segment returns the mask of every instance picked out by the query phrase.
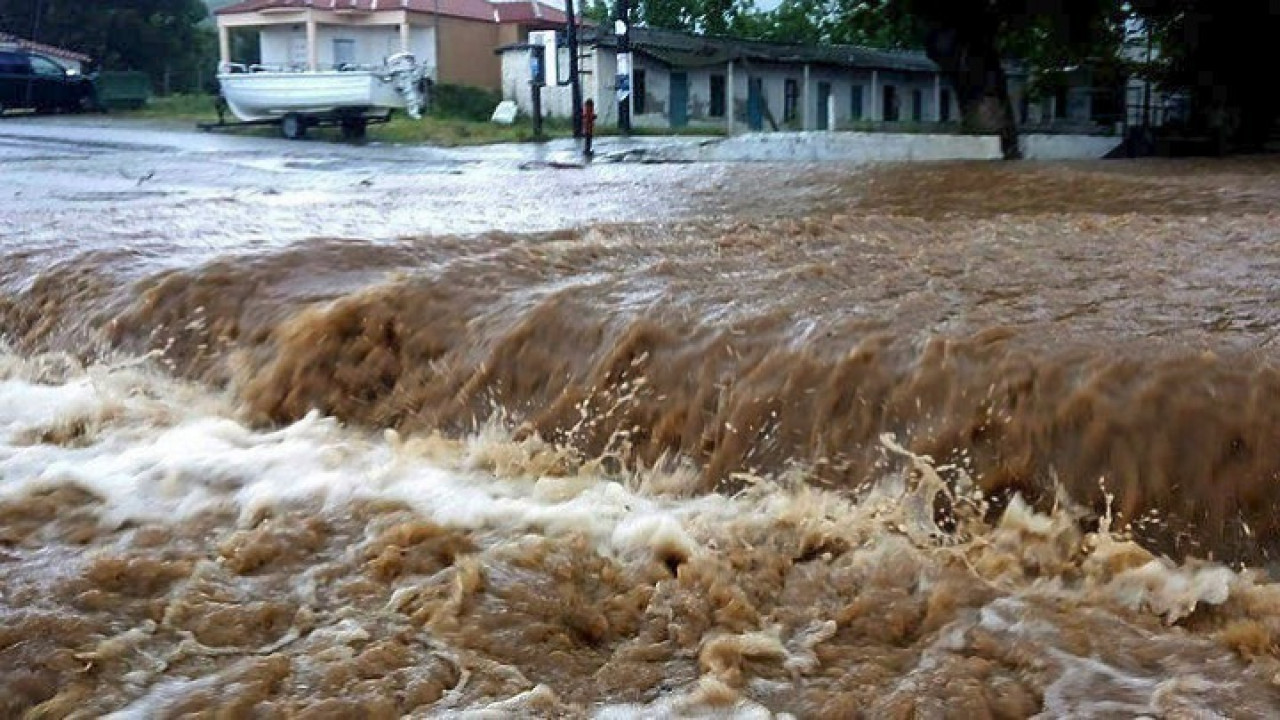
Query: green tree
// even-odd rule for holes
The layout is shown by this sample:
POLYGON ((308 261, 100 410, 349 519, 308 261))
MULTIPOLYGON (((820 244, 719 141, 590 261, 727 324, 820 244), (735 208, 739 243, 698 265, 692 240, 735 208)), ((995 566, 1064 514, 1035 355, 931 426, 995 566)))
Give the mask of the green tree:
POLYGON ((174 90, 195 90, 201 76, 211 77, 216 59, 216 42, 211 29, 200 24, 209 16, 203 0, 58 0, 0 0, 0 29, 45 43, 66 47, 91 55, 103 68, 140 70, 149 73, 156 88, 168 86, 174 90))
POLYGON ((863 0, 845 8, 844 16, 850 18, 850 35, 898 40, 917 40, 954 86, 965 126, 974 131, 999 133, 1005 157, 1018 157, 1017 127, 1008 89, 1005 61, 1012 56, 1030 60, 1033 66, 1062 67, 1066 59, 1091 56, 1112 34, 1110 30, 1116 8, 1115 0, 863 0))
POLYGON ((762 40, 808 44, 816 44, 830 41, 826 19, 827 3, 823 0, 782 0, 778 7, 769 12, 762 13, 756 12, 751 14, 752 23, 741 23, 744 36, 762 40))
POLYGON ((1280 36, 1280 5, 1271 0, 1132 0, 1133 11, 1144 21, 1158 50, 1158 61, 1153 68, 1142 68, 1168 89, 1185 91, 1192 102, 1191 131, 1217 137, 1221 150, 1233 146, 1247 151, 1261 148, 1275 129, 1280 109, 1279 83, 1268 65, 1266 48, 1280 36))
POLYGON ((596 23, 597 25, 604 26, 612 20, 614 12, 613 5, 605 0, 591 0, 582 6, 582 16, 587 20, 596 23))
POLYGON ((829 15, 829 40, 834 43, 858 45, 886 49, 917 49, 923 46, 925 32, 915 17, 899 8, 883 8, 878 2, 863 0, 834 0, 829 15))
MULTIPOLYGON (((738 34, 743 28, 743 23, 753 10, 750 0, 632 0, 632 22, 637 25, 650 28, 702 33, 708 35, 721 35, 738 34)), ((584 9, 584 16, 597 22, 612 21, 617 9, 606 0, 592 0, 584 9)))

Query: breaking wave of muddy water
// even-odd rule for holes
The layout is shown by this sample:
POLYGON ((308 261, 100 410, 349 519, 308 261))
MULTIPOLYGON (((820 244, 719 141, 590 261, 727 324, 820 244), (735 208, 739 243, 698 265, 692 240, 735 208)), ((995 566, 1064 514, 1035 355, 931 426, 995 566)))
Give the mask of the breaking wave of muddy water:
POLYGON ((374 717, 462 713, 485 708, 517 715, 682 715, 727 711, 821 717, 955 714, 1002 717, 1123 714, 1267 716, 1277 704, 1277 589, 1258 574, 1194 557, 1264 562, 1276 535, 1274 497, 1277 373, 1267 351, 1275 224, 1269 216, 1192 220, 1131 215, 943 220, 839 216, 817 219, 375 243, 319 240, 287 250, 168 270, 130 251, 96 250, 51 264, 18 255, 1 274, 0 318, 19 351, 3 354, 0 390, 0 585, 7 624, 0 632, 0 714, 170 716, 192 711, 374 717))
POLYGON ((1210 563, 1172 564, 1106 531, 1083 534, 1069 502, 1048 516, 1013 501, 994 524, 983 522, 982 498, 972 485, 946 483, 929 462, 883 437, 888 469, 860 497, 811 487, 799 476, 748 480, 736 495, 696 494, 696 472, 610 473, 534 439, 516 441, 497 425, 463 440, 371 434, 314 414, 276 431, 257 431, 240 422, 227 399, 134 365, 77 368, 68 358, 6 356, 0 383, 0 424, 8 437, 0 455, 5 623, 0 639, 5 714, 168 716, 199 710, 383 717, 492 708, 520 715, 682 715, 731 710, 748 717, 771 711, 809 717, 954 713, 1001 716, 1195 713, 1210 710, 1238 717, 1266 717, 1276 698, 1272 636, 1280 621, 1280 588, 1210 563), (939 498, 954 510, 954 529, 944 532, 933 520, 939 498))

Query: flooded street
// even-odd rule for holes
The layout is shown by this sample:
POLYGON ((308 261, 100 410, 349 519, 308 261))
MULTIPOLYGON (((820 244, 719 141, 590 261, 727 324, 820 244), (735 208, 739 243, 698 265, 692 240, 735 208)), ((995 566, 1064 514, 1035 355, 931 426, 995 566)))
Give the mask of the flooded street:
POLYGON ((599 163, 583 169, 553 169, 566 150, 356 147, 180 133, 158 127, 77 121, 0 123, 0 412, 0 717, 882 717, 1275 717, 1280 704, 1280 218, 1280 160, 926 164, 894 167, 599 163))

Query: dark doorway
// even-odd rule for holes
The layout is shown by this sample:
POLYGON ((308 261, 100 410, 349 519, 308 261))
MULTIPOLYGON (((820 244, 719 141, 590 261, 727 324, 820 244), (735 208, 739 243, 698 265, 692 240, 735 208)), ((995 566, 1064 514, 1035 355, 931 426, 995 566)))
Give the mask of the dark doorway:
POLYGON ((638 115, 647 113, 646 103, 647 95, 647 82, 646 71, 641 69, 634 69, 633 74, 633 113, 638 115))
POLYGON ((883 120, 890 122, 898 121, 900 115, 899 111, 897 90, 895 86, 887 85, 883 89, 883 120))
POLYGON ((724 75, 710 75, 710 82, 709 103, 708 114, 712 117, 724 117, 726 110, 726 79, 724 75))
POLYGON ((674 72, 670 74, 669 89, 669 118, 671 127, 678 128, 688 126, 688 75, 684 72, 674 72))
POLYGON ((755 132, 763 129, 764 113, 764 103, 763 80, 755 77, 748 79, 747 118, 748 127, 755 132))
POLYGON ((784 96, 783 123, 790 123, 797 119, 799 108, 799 84, 797 80, 793 78, 787 78, 784 83, 784 96))
POLYGON ((828 82, 819 82, 817 85, 817 100, 816 115, 817 121, 816 125, 817 129, 824 130, 830 129, 834 119, 829 116, 829 100, 831 96, 831 84, 828 82))

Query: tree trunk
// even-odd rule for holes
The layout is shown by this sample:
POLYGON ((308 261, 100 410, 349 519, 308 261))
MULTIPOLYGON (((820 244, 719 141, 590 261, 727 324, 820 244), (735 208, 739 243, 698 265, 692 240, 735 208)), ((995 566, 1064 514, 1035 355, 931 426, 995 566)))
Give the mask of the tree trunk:
POLYGON ((965 129, 974 132, 999 134, 1004 159, 1017 159, 1021 157, 1016 120, 1007 84, 1007 77, 995 40, 999 28, 995 21, 978 17, 969 19, 963 26, 942 28, 930 33, 926 45, 927 54, 951 80, 956 92, 965 129))

